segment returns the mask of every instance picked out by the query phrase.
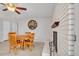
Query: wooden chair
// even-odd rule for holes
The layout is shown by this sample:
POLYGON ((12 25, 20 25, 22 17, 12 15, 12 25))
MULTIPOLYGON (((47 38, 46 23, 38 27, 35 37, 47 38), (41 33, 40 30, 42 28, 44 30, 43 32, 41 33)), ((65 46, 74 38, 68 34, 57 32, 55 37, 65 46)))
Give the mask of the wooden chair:
POLYGON ((16 39, 17 45, 18 48, 22 48, 23 47, 23 43, 22 39, 24 39, 20 36, 22 35, 17 35, 17 41, 16 39))
POLYGON ((30 46, 34 47, 34 34, 35 33, 31 32, 30 44, 30 46))
POLYGON ((23 46, 23 42, 22 41, 17 39, 16 41, 17 43, 17 48, 22 48, 23 46))
POLYGON ((16 32, 9 32, 8 36, 9 38, 9 52, 13 52, 12 51, 16 53, 16 48, 17 44, 16 39, 16 32))
POLYGON ((26 36, 25 42, 25 46, 30 47, 34 47, 34 33, 29 32, 25 34, 26 36), (27 36, 28 36, 28 37, 27 38, 27 36))

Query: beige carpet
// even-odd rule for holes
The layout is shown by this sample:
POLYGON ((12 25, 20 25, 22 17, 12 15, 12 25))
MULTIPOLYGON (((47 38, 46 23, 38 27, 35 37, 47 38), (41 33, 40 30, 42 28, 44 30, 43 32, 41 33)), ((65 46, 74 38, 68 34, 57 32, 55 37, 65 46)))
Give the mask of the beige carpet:
POLYGON ((28 48, 24 49, 26 50, 18 49, 17 54, 11 53, 9 53, 8 42, 7 41, 3 42, 0 44, 0 56, 42 56, 43 44, 43 42, 41 47, 40 48, 39 43, 35 42, 37 43, 34 44, 35 46, 32 50, 31 52, 28 48))

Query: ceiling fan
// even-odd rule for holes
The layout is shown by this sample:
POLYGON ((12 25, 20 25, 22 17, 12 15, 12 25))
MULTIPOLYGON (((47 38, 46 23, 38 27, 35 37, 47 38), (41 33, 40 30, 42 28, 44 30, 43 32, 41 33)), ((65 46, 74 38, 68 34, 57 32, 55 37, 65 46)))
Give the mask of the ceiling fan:
POLYGON ((22 10, 26 11, 27 9, 23 7, 19 7, 17 6, 13 3, 0 3, 1 4, 7 7, 1 11, 7 11, 8 10, 14 12, 18 13, 16 14, 21 14, 21 10, 22 10))

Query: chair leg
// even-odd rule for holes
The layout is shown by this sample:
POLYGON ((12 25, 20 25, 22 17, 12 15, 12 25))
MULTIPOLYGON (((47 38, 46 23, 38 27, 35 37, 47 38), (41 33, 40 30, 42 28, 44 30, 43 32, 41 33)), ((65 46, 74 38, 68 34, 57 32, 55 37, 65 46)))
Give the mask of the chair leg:
POLYGON ((13 48, 11 45, 9 48, 9 53, 11 53, 13 48))
POLYGON ((9 53, 11 53, 11 47, 9 47, 9 53))
POLYGON ((14 53, 16 56, 17 52, 17 47, 14 47, 14 53))
POLYGON ((15 47, 10 47, 9 49, 9 53, 12 53, 17 54, 17 48, 15 47))
POLYGON ((31 45, 34 49, 34 43, 33 43, 31 45))

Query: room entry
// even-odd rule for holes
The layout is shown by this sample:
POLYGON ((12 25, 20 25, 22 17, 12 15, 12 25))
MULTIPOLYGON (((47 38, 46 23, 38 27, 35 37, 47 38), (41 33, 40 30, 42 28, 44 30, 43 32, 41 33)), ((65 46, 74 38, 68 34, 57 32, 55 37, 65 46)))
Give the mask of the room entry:
POLYGON ((54 49, 56 52, 57 54, 57 32, 55 31, 53 31, 53 43, 54 49))

